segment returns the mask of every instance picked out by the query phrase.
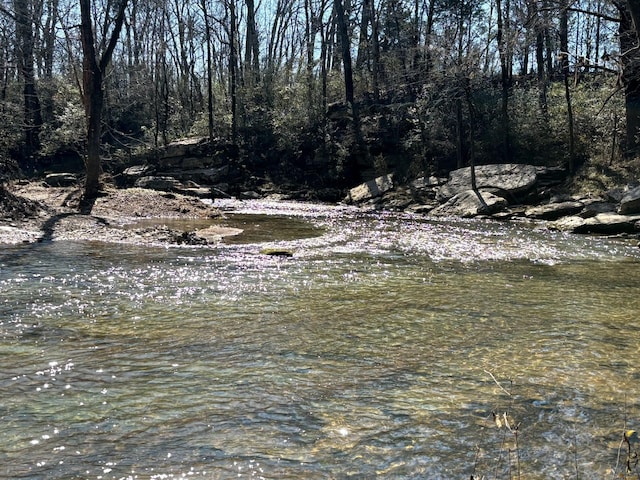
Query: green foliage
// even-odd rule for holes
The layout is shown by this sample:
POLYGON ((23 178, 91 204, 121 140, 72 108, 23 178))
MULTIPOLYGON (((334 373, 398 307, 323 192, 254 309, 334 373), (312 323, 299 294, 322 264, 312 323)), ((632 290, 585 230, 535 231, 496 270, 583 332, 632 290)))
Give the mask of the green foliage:
POLYGON ((22 107, 18 102, 11 100, 0 103, 0 157, 6 157, 10 155, 10 152, 18 150, 20 143, 24 141, 21 118, 22 118, 22 107))
POLYGON ((53 106, 52 111, 53 119, 44 125, 42 137, 42 156, 55 155, 58 151, 70 150, 83 151, 86 126, 84 111, 77 88, 68 82, 60 81, 55 84, 55 93, 52 98, 53 106))

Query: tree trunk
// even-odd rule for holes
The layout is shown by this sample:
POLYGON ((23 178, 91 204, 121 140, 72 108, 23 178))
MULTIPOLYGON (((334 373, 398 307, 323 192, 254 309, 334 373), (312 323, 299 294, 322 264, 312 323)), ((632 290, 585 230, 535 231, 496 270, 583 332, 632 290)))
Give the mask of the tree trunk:
POLYGON ((350 42, 343 5, 341 0, 334 0, 334 6, 336 14, 336 18, 338 33, 340 41, 342 56, 342 60, 344 72, 345 94, 346 102, 350 104, 353 108, 354 100, 354 89, 352 63, 350 49, 350 42))
POLYGON ((381 68, 380 53, 379 30, 379 19, 375 11, 374 3, 370 2, 369 8, 371 9, 372 39, 372 65, 373 79, 374 97, 377 103, 380 99, 380 76, 381 68))
POLYGON ((230 83, 229 87, 231 100, 231 113, 232 117, 231 136, 232 145, 237 145, 238 135, 237 92, 237 55, 236 35, 237 25, 235 4, 235 0, 229 0, 229 6, 230 21, 229 30, 229 38, 230 46, 229 65, 230 83))
POLYGON ((212 61, 211 30, 210 18, 209 17, 206 0, 201 0, 201 6, 205 27, 206 54, 207 56, 206 63, 207 85, 207 101, 208 123, 208 132, 210 142, 213 138, 214 134, 214 118, 213 111, 214 99, 212 74, 213 76, 212 61))
POLYGON ((549 3, 549 0, 542 0, 543 11, 543 19, 542 19, 544 27, 543 33, 546 53, 545 57, 547 66, 546 71, 550 75, 553 70, 553 60, 554 56, 552 50, 552 46, 553 42, 550 31, 552 23, 552 20, 549 12, 551 11, 549 3))
POLYGON ((427 75, 431 73, 432 67, 432 55, 431 51, 432 45, 432 39, 435 9, 435 0, 429 0, 427 22, 425 29, 425 69, 427 75))
POLYGON ((456 165, 458 169, 463 168, 465 164, 465 144, 464 121, 462 101, 460 98, 456 98, 455 103, 455 107, 456 121, 455 125, 456 135, 456 165))
POLYGON ((509 162, 511 158, 511 149, 509 105, 509 91, 511 74, 510 69, 508 55, 509 50, 504 39, 504 26, 502 6, 501 0, 496 0, 497 25, 496 42, 497 40, 501 69, 501 95, 502 99, 501 106, 501 111, 503 127, 502 132, 502 156, 504 162, 509 162))
POLYGON ((100 190, 99 178, 101 173, 101 162, 100 158, 102 130, 101 128, 102 114, 104 102, 104 95, 102 87, 102 80, 101 76, 95 75, 91 75, 89 79, 85 81, 85 106, 87 130, 87 146, 85 196, 87 198, 95 198, 100 190), (90 85, 86 84, 90 81, 90 85))
POLYGON ((259 42, 255 18, 256 9, 255 8, 254 0, 245 0, 247 9, 246 32, 245 57, 245 69, 250 83, 257 83, 259 80, 259 42))
POLYGON ((628 155, 636 155, 640 150, 640 56, 638 34, 637 30, 640 19, 640 0, 633 1, 629 0, 626 8, 620 8, 620 16, 619 37, 623 72, 622 77, 625 94, 626 132, 626 151, 628 155))
POLYGON ((364 65, 370 66, 371 51, 368 32, 369 25, 371 24, 371 7, 370 9, 371 0, 362 0, 362 10, 359 31, 360 29, 356 61, 356 67, 357 71, 360 71, 364 65))
POLYGON ((567 108, 569 143, 569 156, 568 169, 571 174, 574 170, 575 145, 574 122, 569 81, 568 39, 568 11, 566 7, 560 10, 560 28, 559 28, 561 64, 565 90, 565 96, 567 108))
POLYGON ((33 51, 34 47, 34 38, 32 26, 33 22, 29 10, 29 3, 25 0, 14 0, 18 57, 18 66, 24 83, 23 87, 24 111, 25 157, 30 159, 40 148, 40 132, 43 123, 40 102, 36 88, 35 80, 33 51))
POLYGON ((539 93, 539 106, 546 123, 548 115, 547 93, 548 75, 551 72, 547 72, 545 67, 544 44, 544 30, 540 14, 537 10, 537 2, 531 2, 531 10, 533 15, 535 15, 535 22, 534 26, 536 38, 536 52, 537 78, 539 93))
POLYGON ((99 177, 101 172, 100 150, 101 144, 101 125, 104 102, 104 94, 103 85, 104 73, 110 61, 124 21, 127 0, 122 0, 115 19, 112 33, 104 51, 99 59, 96 51, 91 8, 91 0, 80 0, 81 20, 80 30, 83 55, 83 96, 87 133, 87 149, 85 161, 86 173, 85 189, 84 193, 85 199, 95 198, 98 194, 100 189, 99 177))
POLYGON ((305 22, 305 33, 306 55, 305 75, 307 102, 307 120, 309 125, 313 124, 315 118, 316 110, 314 107, 314 75, 313 71, 314 67, 314 42, 316 34, 316 24, 311 2, 310 0, 304 0, 305 22))
POLYGON ((349 155, 349 164, 345 166, 345 177, 348 182, 357 181, 360 177, 358 169, 358 158, 364 158, 368 160, 367 150, 362 136, 358 106, 355 102, 352 63, 350 49, 350 42, 345 13, 341 0, 334 0, 334 8, 336 15, 336 25, 340 39, 345 87, 345 99, 351 108, 353 120, 352 125, 356 143, 357 151, 353 152, 349 155))

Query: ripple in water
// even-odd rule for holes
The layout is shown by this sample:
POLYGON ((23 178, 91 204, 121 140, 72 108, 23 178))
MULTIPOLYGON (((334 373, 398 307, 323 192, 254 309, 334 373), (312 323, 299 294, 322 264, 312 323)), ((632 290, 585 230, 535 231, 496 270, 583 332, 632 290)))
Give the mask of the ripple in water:
POLYGON ((429 222, 413 216, 366 215, 352 209, 251 203, 244 215, 254 210, 263 222, 292 215, 313 225, 317 236, 268 240, 258 236, 247 242, 202 248, 150 249, 63 242, 34 247, 13 247, 0 255, 0 338, 4 354, 0 359, 0 414, 5 428, 0 457, 6 478, 319 478, 454 478, 509 475, 515 467, 513 434, 497 427, 492 414, 509 413, 518 426, 518 452, 522 478, 608 478, 613 478, 623 428, 635 428, 638 351, 638 253, 622 241, 552 234, 532 227, 481 222, 429 222), (275 258, 259 254, 266 244, 295 249, 294 259, 275 258))

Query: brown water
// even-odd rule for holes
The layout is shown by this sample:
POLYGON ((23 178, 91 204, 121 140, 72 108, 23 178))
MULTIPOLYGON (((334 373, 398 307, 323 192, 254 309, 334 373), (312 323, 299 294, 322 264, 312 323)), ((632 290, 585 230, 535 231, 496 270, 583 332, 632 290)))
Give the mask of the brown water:
POLYGON ((614 478, 625 470, 626 450, 619 447, 624 428, 639 428, 640 251, 633 244, 619 240, 552 234, 534 227, 478 222, 429 222, 413 217, 366 214, 347 209, 283 204, 225 202, 220 205, 230 212, 224 224, 246 228, 248 233, 225 244, 204 248, 144 248, 98 243, 53 243, 4 248, 0 256, 0 478, 61 479, 272 478, 467 478, 614 478), (275 258, 259 254, 266 245, 295 250, 294 258, 275 258), (511 414, 518 434, 496 426, 491 412, 511 414))

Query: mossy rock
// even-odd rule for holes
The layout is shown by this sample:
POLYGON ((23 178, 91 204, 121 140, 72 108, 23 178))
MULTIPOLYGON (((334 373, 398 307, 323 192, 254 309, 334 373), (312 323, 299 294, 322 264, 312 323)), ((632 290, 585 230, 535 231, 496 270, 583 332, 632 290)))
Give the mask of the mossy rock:
POLYGON ((292 250, 277 248, 263 248, 260 253, 264 255, 274 256, 287 257, 293 257, 294 253, 292 250))

